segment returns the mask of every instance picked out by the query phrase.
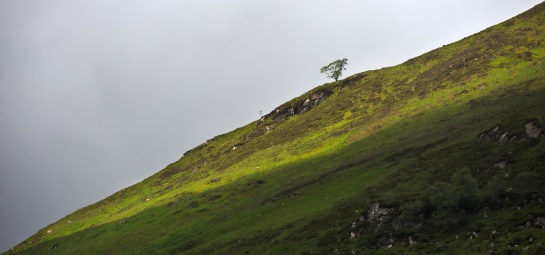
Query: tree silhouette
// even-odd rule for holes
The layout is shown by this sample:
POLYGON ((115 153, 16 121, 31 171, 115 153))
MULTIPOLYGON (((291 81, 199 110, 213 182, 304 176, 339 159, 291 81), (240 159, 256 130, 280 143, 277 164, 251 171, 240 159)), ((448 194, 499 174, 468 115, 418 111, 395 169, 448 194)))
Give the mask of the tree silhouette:
POLYGON ((338 82, 338 78, 342 75, 342 71, 347 69, 343 66, 347 65, 347 60, 345 57, 344 59, 340 59, 333 62, 328 65, 321 68, 320 71, 322 73, 326 73, 328 78, 336 79, 334 80, 338 82))

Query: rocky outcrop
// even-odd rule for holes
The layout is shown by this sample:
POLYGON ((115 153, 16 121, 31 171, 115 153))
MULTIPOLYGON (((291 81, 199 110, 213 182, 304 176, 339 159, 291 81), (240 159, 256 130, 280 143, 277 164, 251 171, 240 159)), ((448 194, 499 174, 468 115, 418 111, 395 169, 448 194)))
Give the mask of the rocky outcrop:
POLYGON ((379 202, 375 202, 368 211, 367 216, 368 214, 368 220, 383 224, 388 222, 392 219, 392 215, 391 215, 394 211, 393 209, 389 208, 384 208, 386 207, 381 208, 379 202))
POLYGON ((376 202, 371 205, 367 212, 363 212, 357 216, 354 220, 349 223, 349 227, 351 230, 350 236, 353 238, 358 237, 363 233, 369 231, 377 231, 384 225, 390 223, 395 212, 394 208, 381 207, 380 203, 376 202), (374 227, 374 230, 370 229, 374 227))
MULTIPOLYGON (((538 139, 542 137, 544 132, 541 127, 539 123, 535 120, 528 120, 522 127, 518 128, 514 128, 514 130, 507 130, 503 127, 501 125, 497 125, 488 130, 481 133, 477 136, 476 141, 477 144, 490 144, 503 145, 514 142, 519 141, 525 141, 534 140, 538 139)), ((494 168, 505 169, 509 165, 514 163, 512 153, 507 153, 505 154, 496 156, 490 163, 492 164, 494 168)))
POLYGON ((271 118, 275 122, 280 122, 284 121, 293 116, 305 113, 309 111, 320 104, 329 97, 332 93, 331 91, 324 89, 311 93, 310 97, 304 97, 296 102, 292 105, 286 106, 282 106, 276 109, 264 117, 264 119, 271 118))
POLYGON ((524 131, 521 133, 511 132, 504 129, 501 125, 497 125, 490 129, 484 132, 480 133, 477 137, 476 142, 480 144, 488 142, 493 142, 502 145, 513 141, 517 141, 529 139, 535 139, 539 138, 543 136, 543 131, 540 125, 534 120, 532 120, 527 122, 524 126, 524 131))
POLYGON ((508 142, 512 139, 517 139, 514 136, 510 138, 509 133, 503 129, 500 125, 497 125, 493 127, 493 128, 478 135, 477 139, 477 143, 482 143, 491 141, 495 142, 499 144, 504 144, 508 142))
POLYGON ((542 132, 543 132, 540 126, 534 121, 530 121, 524 125, 525 131, 525 135, 530 138, 537 138, 542 136, 542 132))
POLYGON ((375 235, 376 239, 373 240, 374 244, 374 248, 383 248, 388 249, 393 246, 404 245, 412 245, 417 243, 414 237, 406 235, 394 235, 394 232, 404 227, 418 227, 422 226, 422 222, 416 223, 409 223, 401 220, 396 209, 383 206, 378 202, 374 202, 367 211, 361 213, 349 223, 349 239, 355 239, 365 237, 370 235, 375 235))

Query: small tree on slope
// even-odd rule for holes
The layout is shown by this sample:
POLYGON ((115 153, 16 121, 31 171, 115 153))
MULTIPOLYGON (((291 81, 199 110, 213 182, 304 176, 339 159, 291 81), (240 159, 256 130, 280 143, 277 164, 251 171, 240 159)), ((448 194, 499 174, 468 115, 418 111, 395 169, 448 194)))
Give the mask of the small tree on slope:
POLYGON ((320 71, 322 73, 326 73, 328 78, 336 79, 334 80, 338 82, 338 78, 342 75, 342 70, 346 70, 345 65, 347 65, 347 60, 345 57, 344 59, 340 59, 333 62, 328 65, 321 68, 320 71))

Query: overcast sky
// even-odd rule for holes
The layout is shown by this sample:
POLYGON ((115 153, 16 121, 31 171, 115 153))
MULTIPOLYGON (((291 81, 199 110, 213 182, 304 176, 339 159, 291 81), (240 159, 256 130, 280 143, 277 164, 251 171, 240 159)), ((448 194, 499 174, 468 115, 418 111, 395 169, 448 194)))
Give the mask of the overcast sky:
POLYGON ((430 0, 366 1, 276 0, 264 1, 240 0, 150 1, 0 0, 0 252, 5 251, 49 224, 84 206, 95 202, 158 171, 180 158, 184 152, 215 136, 235 129, 259 118, 259 112, 268 113, 277 106, 329 80, 318 70, 336 59, 349 58, 345 77, 367 70, 394 65, 443 45, 453 42, 510 18, 536 5, 540 0, 430 0))

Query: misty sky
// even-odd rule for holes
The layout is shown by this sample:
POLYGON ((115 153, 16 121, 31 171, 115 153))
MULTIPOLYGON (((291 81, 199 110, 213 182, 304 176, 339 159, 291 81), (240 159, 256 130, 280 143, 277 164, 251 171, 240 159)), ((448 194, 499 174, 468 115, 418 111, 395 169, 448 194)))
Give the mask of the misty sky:
POLYGON ((84 206, 95 202, 158 171, 180 158, 184 152, 211 138, 258 119, 260 111, 266 114, 279 105, 329 80, 318 70, 336 59, 348 58, 348 65, 343 78, 358 72, 394 65, 443 45, 456 41, 516 15, 538 4, 539 0, 408 0, 372 1, 273 0, 125 1, 99 0, 0 0, 0 252, 5 251, 49 224, 84 206))

